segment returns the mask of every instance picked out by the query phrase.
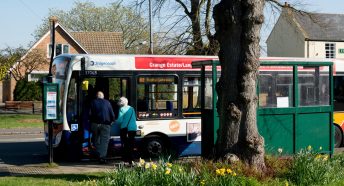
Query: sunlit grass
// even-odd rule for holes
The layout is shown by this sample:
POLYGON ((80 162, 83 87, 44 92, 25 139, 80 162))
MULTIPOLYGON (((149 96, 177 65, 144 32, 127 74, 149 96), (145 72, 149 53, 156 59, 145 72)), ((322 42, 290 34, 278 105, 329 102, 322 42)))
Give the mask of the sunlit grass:
POLYGON ((85 182, 91 183, 93 179, 94 180, 103 179, 107 175, 104 173, 90 173, 86 174, 67 174, 45 175, 40 175, 22 176, 0 177, 0 186, 54 186, 63 186, 80 185, 84 185, 81 183, 87 183, 85 182))
POLYGON ((10 129, 11 128, 43 128, 42 114, 1 114, 0 117, 0 128, 10 129))

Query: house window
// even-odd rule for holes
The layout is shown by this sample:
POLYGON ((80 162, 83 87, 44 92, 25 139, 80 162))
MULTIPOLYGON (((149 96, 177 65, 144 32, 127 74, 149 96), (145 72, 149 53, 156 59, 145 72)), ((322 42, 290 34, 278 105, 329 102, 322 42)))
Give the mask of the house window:
POLYGON ((335 58, 335 50, 336 52, 335 47, 335 43, 325 43, 325 48, 326 58, 335 58))
POLYGON ((38 81, 42 81, 44 76, 45 78, 48 74, 48 71, 33 71, 29 74, 28 74, 27 78, 29 78, 26 80, 30 81, 34 81, 36 82, 38 81))
MULTIPOLYGON (((55 56, 57 56, 61 54, 69 53, 70 52, 69 49, 70 48, 68 44, 56 44, 55 49, 55 56)), ((51 56, 52 48, 50 43, 48 46, 48 57, 50 57, 51 56)))
POLYGON ((63 45, 63 53, 69 53, 69 45, 63 45))

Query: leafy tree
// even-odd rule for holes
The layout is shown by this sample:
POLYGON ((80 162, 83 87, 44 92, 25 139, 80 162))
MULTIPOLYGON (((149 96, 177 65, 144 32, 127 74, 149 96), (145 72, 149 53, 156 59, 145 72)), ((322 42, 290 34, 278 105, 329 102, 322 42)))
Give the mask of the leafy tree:
MULTIPOLYGON (((140 14, 136 13, 131 7, 122 6, 120 2, 116 3, 112 3, 108 6, 104 7, 97 7, 94 3, 90 2, 75 2, 74 6, 69 10, 63 10, 51 9, 48 16, 44 20, 48 20, 48 17, 53 16, 53 15, 58 17, 58 21, 66 28, 72 31, 99 31, 122 32, 123 34, 124 46, 128 53, 140 52, 140 48, 143 46, 140 43, 147 40, 148 36, 147 22, 142 18, 140 14)), ((36 39, 42 38, 40 37, 47 32, 49 28, 49 23, 46 21, 35 31, 34 35, 36 39)))
POLYGON ((0 50, 0 80, 3 80, 6 76, 13 65, 17 63, 24 54, 26 50, 22 47, 14 48, 7 47, 7 48, 0 50))

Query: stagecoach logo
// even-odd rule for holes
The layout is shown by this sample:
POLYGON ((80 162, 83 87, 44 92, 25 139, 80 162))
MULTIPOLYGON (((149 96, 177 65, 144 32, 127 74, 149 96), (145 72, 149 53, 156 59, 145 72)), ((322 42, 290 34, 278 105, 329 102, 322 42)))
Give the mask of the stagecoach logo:
POLYGON ((174 120, 175 121, 171 121, 169 125, 169 127, 170 131, 175 132, 177 132, 180 128, 180 123, 179 122, 174 120))
POLYGON ((91 61, 89 62, 87 67, 92 66, 109 66, 116 65, 116 62, 105 62, 95 61, 91 61))

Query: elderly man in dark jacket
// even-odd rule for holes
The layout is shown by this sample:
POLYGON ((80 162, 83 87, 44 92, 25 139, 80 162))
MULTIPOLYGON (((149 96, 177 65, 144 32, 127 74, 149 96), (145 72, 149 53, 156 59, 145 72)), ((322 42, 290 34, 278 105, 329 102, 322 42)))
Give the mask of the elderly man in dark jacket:
POLYGON ((108 145, 110 138, 111 123, 115 120, 115 116, 110 103, 109 101, 104 99, 104 95, 103 92, 99 91, 98 93, 97 91, 97 98, 92 101, 91 104, 90 113, 91 129, 93 133, 94 137, 94 141, 98 154, 99 152, 100 163, 104 163, 106 162, 105 157, 106 159, 108 145))

